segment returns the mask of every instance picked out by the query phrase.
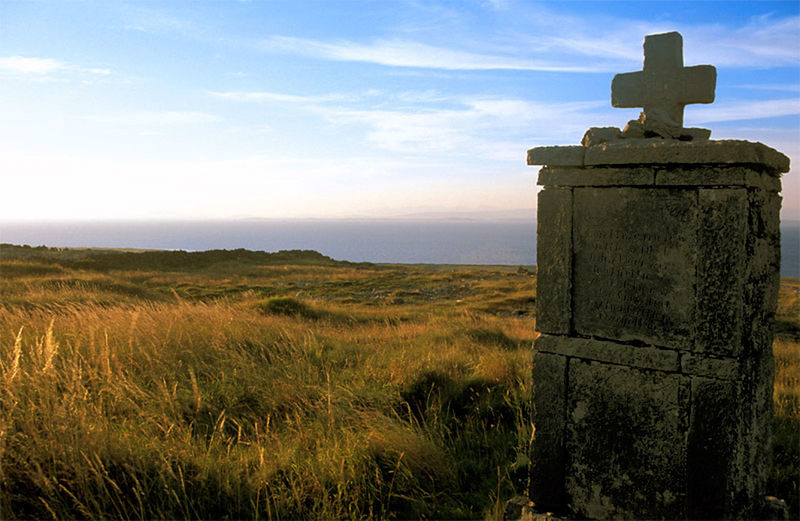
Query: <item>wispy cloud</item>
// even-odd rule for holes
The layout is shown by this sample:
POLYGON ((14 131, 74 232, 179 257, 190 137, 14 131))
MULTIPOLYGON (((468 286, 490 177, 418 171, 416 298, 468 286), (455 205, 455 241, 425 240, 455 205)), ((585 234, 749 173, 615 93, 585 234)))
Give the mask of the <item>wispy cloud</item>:
POLYGON ((539 103, 516 99, 480 98, 454 98, 449 101, 459 106, 446 109, 429 109, 419 108, 360 110, 337 107, 320 107, 316 109, 333 124, 366 126, 365 139, 381 149, 413 155, 434 154, 468 156, 490 159, 515 161, 535 137, 531 128, 539 128, 540 140, 551 140, 568 136, 579 139, 596 110, 606 102, 585 102, 554 104, 539 103))
POLYGON ((520 16, 503 27, 503 31, 487 35, 482 33, 480 42, 468 34, 454 35, 452 43, 443 44, 429 43, 440 39, 434 34, 416 34, 414 39, 387 36, 367 42, 348 40, 321 40, 280 35, 274 35, 260 41, 257 45, 261 50, 298 55, 327 60, 369 63, 392 67, 399 67, 473 71, 504 70, 571 72, 619 72, 642 61, 642 35, 679 30, 687 42, 685 51, 687 64, 710 63, 722 67, 758 67, 791 66, 800 64, 800 54, 796 50, 796 35, 800 33, 800 16, 778 18, 771 16, 756 17, 737 27, 714 24, 691 25, 686 23, 654 22, 607 16, 591 20, 585 17, 564 15, 538 7, 526 9, 520 8, 520 16))
POLYGON ((486 159, 517 160, 526 146, 553 140, 578 141, 587 127, 603 119, 597 113, 609 104, 605 100, 564 103, 535 102, 522 99, 485 96, 449 95, 433 90, 388 92, 372 90, 356 94, 331 94, 323 96, 295 95, 271 92, 208 92, 211 96, 221 99, 252 103, 271 102, 292 105, 292 110, 300 109, 315 114, 331 125, 361 127, 365 142, 380 149, 415 156, 428 154, 469 155, 486 159), (512 141, 515 135, 520 141, 512 141))
POLYGON ((319 103, 331 101, 341 101, 347 97, 335 94, 320 96, 312 96, 296 95, 262 91, 234 91, 222 92, 210 91, 206 94, 216 98, 242 102, 269 102, 292 103, 319 103))
POLYGON ((778 83, 753 84, 739 85, 735 87, 744 89, 765 90, 779 91, 788 92, 795 92, 800 93, 800 84, 778 83))
POLYGON ((71 72, 91 75, 96 76, 107 76, 111 74, 111 70, 104 68, 95 68, 83 67, 50 58, 44 58, 20 56, 8 56, 6 57, 0 57, 0 72, 13 75, 20 76, 38 78, 44 78, 60 73, 66 73, 71 72))
POLYGON ((96 122, 122 125, 143 126, 163 126, 189 124, 212 123, 220 120, 217 116, 203 112, 187 111, 165 111, 161 112, 142 112, 118 114, 99 115, 87 116, 85 119, 96 122))
POLYGON ((606 70, 616 72, 634 62, 641 63, 643 35, 677 31, 683 35, 685 61, 688 65, 707 63, 720 67, 770 67, 793 66, 800 64, 800 55, 797 51, 796 35, 800 33, 800 16, 778 18, 770 15, 751 18, 740 26, 717 24, 695 24, 680 22, 637 20, 609 16, 593 18, 571 16, 539 9, 536 15, 527 17, 536 31, 520 31, 515 37, 522 49, 526 47, 537 53, 550 53, 553 59, 580 67, 589 59, 602 59, 606 70))
POLYGON ((0 70, 13 73, 22 74, 30 74, 39 75, 48 74, 68 68, 66 64, 57 60, 46 58, 39 58, 19 56, 10 56, 6 57, 0 57, 0 70))
POLYGON ((692 122, 702 123, 749 120, 785 116, 800 115, 800 97, 774 100, 732 102, 700 107, 694 105, 687 113, 690 117, 692 122))
POLYGON ((677 28, 683 35, 686 43, 685 54, 688 63, 708 63, 721 67, 752 67, 757 68, 795 66, 800 65, 800 54, 797 50, 797 36, 800 32, 800 16, 777 18, 770 16, 758 16, 739 27, 730 27, 719 24, 709 25, 688 26, 677 28))
POLYGON ((443 69, 444 70, 519 70, 573 72, 590 72, 603 70, 592 64, 570 65, 546 60, 502 55, 478 53, 428 44, 415 41, 396 39, 381 39, 367 44, 345 41, 328 42, 317 40, 284 36, 273 36, 261 41, 260 48, 267 51, 287 53, 337 61, 363 62, 388 66, 443 69))
POLYGON ((147 33, 175 33, 187 35, 197 31, 195 24, 187 19, 173 15, 162 9, 139 6, 135 7, 125 6, 122 12, 124 19, 124 29, 147 33))

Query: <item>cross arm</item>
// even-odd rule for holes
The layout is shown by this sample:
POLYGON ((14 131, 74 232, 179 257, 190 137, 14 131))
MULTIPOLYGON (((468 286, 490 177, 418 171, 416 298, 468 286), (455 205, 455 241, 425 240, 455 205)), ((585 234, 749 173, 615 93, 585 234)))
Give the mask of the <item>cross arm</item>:
POLYGON ((640 71, 628 73, 616 74, 613 79, 611 88, 612 98, 611 102, 613 107, 627 108, 644 107, 646 94, 644 82, 644 73, 640 71))
POLYGON ((684 68, 681 72, 681 80, 682 90, 680 98, 680 103, 684 105, 695 103, 712 103, 715 98, 716 74, 716 67, 709 65, 699 65, 684 68))

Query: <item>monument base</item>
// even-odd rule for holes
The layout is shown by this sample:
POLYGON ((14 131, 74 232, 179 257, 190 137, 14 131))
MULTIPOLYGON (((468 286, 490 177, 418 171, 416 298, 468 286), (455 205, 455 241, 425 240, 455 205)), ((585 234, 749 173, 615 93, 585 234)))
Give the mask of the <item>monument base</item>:
POLYGON ((673 142, 666 140, 625 140, 596 146, 534 149, 529 156, 552 159, 539 173, 538 240, 537 328, 542 334, 534 344, 533 393, 534 427, 530 497, 539 509, 594 519, 738 519, 763 517, 766 478, 770 467, 773 367, 771 321, 775 310, 779 280, 779 248, 780 172, 789 169, 785 156, 761 144, 742 142, 673 142))

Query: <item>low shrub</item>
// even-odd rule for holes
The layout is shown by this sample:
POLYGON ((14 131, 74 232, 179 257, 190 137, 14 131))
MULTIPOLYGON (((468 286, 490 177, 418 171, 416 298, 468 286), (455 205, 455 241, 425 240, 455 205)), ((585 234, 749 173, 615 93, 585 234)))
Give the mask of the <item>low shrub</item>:
POLYGON ((309 319, 314 319, 321 318, 322 313, 312 308, 303 302, 291 297, 273 297, 262 300, 256 304, 256 310, 260 313, 266 315, 277 315, 294 316, 309 319))

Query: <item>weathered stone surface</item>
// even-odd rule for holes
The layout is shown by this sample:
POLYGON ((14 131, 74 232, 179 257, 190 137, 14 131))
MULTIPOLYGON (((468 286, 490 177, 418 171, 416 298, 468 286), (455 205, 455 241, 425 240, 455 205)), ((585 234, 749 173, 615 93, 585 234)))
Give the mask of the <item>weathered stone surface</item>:
POLYGON ((644 126, 641 120, 643 113, 641 113, 640 118, 635 120, 631 120, 627 123, 622 132, 623 138, 632 138, 641 139, 645 138, 645 131, 644 126))
POLYGON ((564 478, 565 468, 564 439, 567 362, 567 357, 534 351, 532 396, 533 404, 534 441, 532 450, 531 485, 529 495, 539 507, 549 510, 561 510, 564 504, 564 478))
POLYGON ((692 187, 705 186, 748 186, 746 174, 752 170, 746 167, 738 166, 721 167, 712 165, 687 167, 678 165, 671 168, 658 168, 655 177, 655 184, 661 186, 688 186, 692 187))
POLYGON ((697 166, 692 167, 683 165, 663 166, 646 166, 632 165, 627 167, 598 166, 592 167, 546 166, 539 171, 537 184, 545 186, 647 186, 682 187, 687 188, 710 187, 720 188, 737 186, 761 189, 773 192, 779 192, 781 188, 780 179, 746 166, 733 165, 729 166, 719 165, 697 166))
POLYGON ((772 413, 772 401, 774 374, 774 359, 770 350, 752 356, 744 357, 741 363, 743 369, 738 383, 740 392, 737 398, 737 415, 735 422, 738 427, 738 437, 736 441, 736 453, 742 455, 734 460, 734 465, 730 472, 731 478, 732 500, 728 509, 728 518, 753 518, 759 515, 760 500, 767 492, 765 488, 771 467, 772 413))
POLYGON ((698 377, 692 378, 692 410, 688 441, 689 483, 689 517, 693 519, 750 519, 759 517, 765 485, 770 467, 771 407, 773 360, 771 355, 745 360, 735 379, 726 380, 698 377))
POLYGON ((781 187, 780 179, 748 166, 724 166, 720 165, 690 166, 677 165, 672 167, 661 167, 656 170, 655 179, 655 184, 661 186, 721 187, 726 187, 740 186, 763 189, 775 192, 780 191, 781 187))
POLYGON ((694 325, 695 260, 697 253, 697 196, 693 190, 669 190, 626 188, 574 188, 573 287, 573 328, 578 334, 627 341, 636 340, 659 346, 681 348, 691 344, 694 325))
POLYGON ((747 243, 748 259, 744 289, 743 343, 742 350, 746 353, 758 354, 770 351, 772 340, 772 321, 776 309, 780 278, 780 241, 779 218, 781 202, 780 196, 774 193, 757 190, 748 191, 749 216, 748 222, 749 226, 747 243))
POLYGON ((636 346, 592 339, 560 336, 541 335, 536 342, 536 349, 539 351, 584 359, 648 369, 678 372, 680 368, 678 352, 646 346, 636 346))
POLYGON ((587 166, 645 164, 707 164, 727 164, 762 165, 772 171, 774 175, 789 171, 789 158, 777 151, 760 143, 736 140, 719 140, 687 142, 656 138, 652 139, 626 139, 586 148, 583 164, 587 166))
POLYGON ((754 170, 748 170, 745 179, 745 184, 748 186, 772 192, 780 192, 782 187, 780 178, 771 176, 762 172, 754 170))
POLYGON ((536 326, 540 332, 569 334, 571 321, 571 281, 572 259, 571 242, 573 193, 570 188, 547 187, 540 192, 538 198, 537 221, 537 321, 536 326))
POLYGON ((695 351, 719 355, 734 356, 741 350, 744 276, 746 253, 747 215, 747 194, 744 188, 729 189, 702 189, 698 190, 699 211, 697 277, 697 297, 695 351))
POLYGON ((566 448, 570 463, 566 480, 568 507, 582 518, 600 519, 686 519, 686 452, 685 435, 688 425, 689 381, 681 375, 647 371, 599 363, 571 360, 569 366, 566 448))
POLYGON ((577 167, 552 167, 546 166, 539 171, 538 185, 558 186, 652 186, 654 182, 654 169, 647 167, 614 168, 610 167, 583 168, 577 167))
POLYGON ((690 127, 689 128, 683 127, 680 137, 678 138, 682 140, 686 139, 694 141, 707 140, 710 138, 711 132, 709 129, 690 127))
POLYGON ((545 146, 538 147, 528 150, 527 155, 527 165, 548 165, 571 166, 582 166, 585 152, 586 149, 582 146, 545 146))
POLYGON ((716 140, 682 141, 650 138, 648 139, 624 139, 606 142, 591 147, 575 146, 555 146, 537 147, 529 150, 527 163, 530 165, 575 166, 652 165, 689 165, 694 164, 719 165, 759 165, 764 167, 774 176, 789 171, 790 161, 788 157, 762 143, 737 140, 716 140))
POLYGON ((708 377, 717 379, 734 380, 739 377, 739 369, 737 361, 732 358, 710 358, 705 355, 697 355, 688 353, 682 355, 680 362, 681 372, 688 375, 708 377))
MULTIPOLYGON (((657 109, 652 109, 649 113, 645 112, 641 112, 639 118, 628 122, 621 134, 621 138, 641 138, 660 137, 666 139, 678 139, 682 141, 704 140, 708 140, 711 134, 711 130, 699 128, 685 128, 670 120, 664 112, 657 109)), ((586 143, 581 143, 587 146, 586 143)))
POLYGON ((587 147, 617 140, 622 138, 622 134, 620 129, 616 127, 592 127, 587 130, 582 139, 581 144, 585 147, 587 147))
POLYGON ((692 379, 692 405, 688 445, 688 519, 734 519, 729 514, 734 477, 731 473, 736 460, 741 458, 741 447, 736 443, 738 436, 736 421, 738 415, 737 406, 737 382, 717 380, 697 377, 692 379))

